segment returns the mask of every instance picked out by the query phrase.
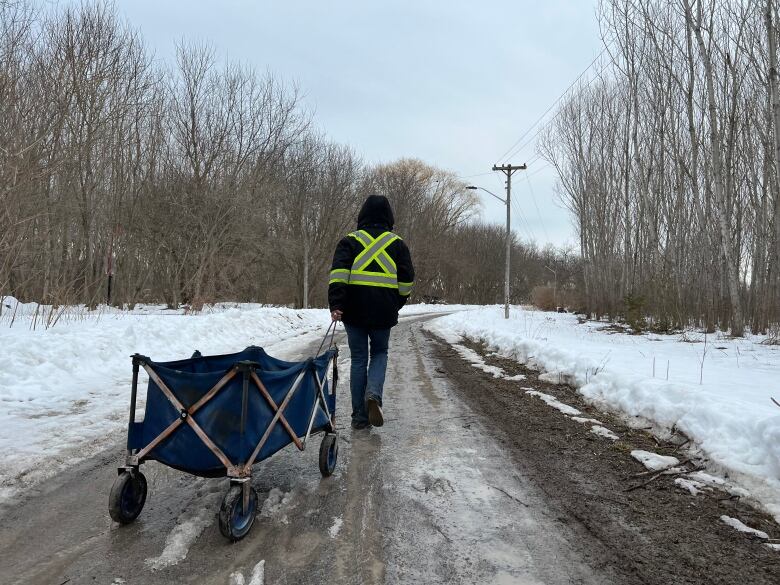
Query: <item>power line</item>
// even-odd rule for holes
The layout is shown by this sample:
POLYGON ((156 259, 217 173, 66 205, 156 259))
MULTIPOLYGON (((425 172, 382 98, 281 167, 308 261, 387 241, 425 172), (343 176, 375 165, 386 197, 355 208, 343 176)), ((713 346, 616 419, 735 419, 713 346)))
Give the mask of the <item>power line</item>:
POLYGON ((496 160, 500 160, 507 156, 544 118, 565 96, 609 48, 612 43, 611 42, 607 44, 591 62, 550 106, 545 111, 517 140, 517 141, 513 144, 500 156, 496 160))
POLYGON ((537 169, 532 173, 531 172, 529 176, 534 176, 545 170, 551 166, 550 163, 547 163, 541 167, 537 169))
POLYGON ((525 231, 526 235, 530 241, 537 241, 536 235, 524 213, 517 201, 512 201, 512 208, 517 216, 519 220, 518 225, 520 229, 525 231))
MULTIPOLYGON (((562 111, 559 109, 550 119, 537 129, 535 133, 522 144, 509 154, 509 158, 515 157, 527 147, 535 142, 538 136, 556 120, 561 115, 562 111)), ((596 75, 588 80, 582 87, 586 88, 609 66, 605 64, 596 74, 596 75)), ((604 51, 610 46, 608 44, 604 51)))
POLYGON ((537 213, 537 216, 544 232, 546 238, 549 243, 550 238, 548 233, 544 222, 542 219, 540 211, 537 202, 535 198, 535 194, 531 183, 528 174, 525 174, 532 200, 537 213))
POLYGON ((526 164, 530 165, 533 164, 540 159, 541 159, 541 155, 537 153, 533 155, 533 156, 526 164))
POLYGON ((457 176, 454 178, 459 179, 465 179, 483 176, 491 175, 495 174, 491 171, 480 173, 469 175, 461 176, 457 176))

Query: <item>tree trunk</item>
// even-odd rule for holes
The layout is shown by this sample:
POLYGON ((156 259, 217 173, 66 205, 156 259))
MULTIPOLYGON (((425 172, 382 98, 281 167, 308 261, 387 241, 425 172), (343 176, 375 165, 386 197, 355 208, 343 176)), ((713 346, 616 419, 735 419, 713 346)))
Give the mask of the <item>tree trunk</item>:
POLYGON ((723 156, 714 84, 713 65, 701 31, 701 0, 698 3, 698 19, 694 24, 691 7, 687 0, 685 4, 687 18, 694 32, 703 62, 708 100, 707 106, 710 126, 710 137, 712 153, 712 175, 718 223, 721 234, 721 243, 724 262, 724 274, 726 278, 731 309, 731 334, 740 337, 744 334, 744 321, 740 298, 738 265, 734 253, 728 215, 728 209, 724 181, 723 156))

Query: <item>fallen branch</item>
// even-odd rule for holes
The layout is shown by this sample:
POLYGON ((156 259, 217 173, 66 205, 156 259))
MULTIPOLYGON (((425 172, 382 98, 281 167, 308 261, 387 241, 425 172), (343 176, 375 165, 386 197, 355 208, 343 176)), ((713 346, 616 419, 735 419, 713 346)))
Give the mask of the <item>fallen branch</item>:
POLYGON ((770 398, 774 404, 780 407, 780 402, 779 402, 772 397, 770 397, 770 398))
POLYGON ((657 478, 661 477, 662 473, 657 473, 644 482, 630 487, 624 490, 626 492, 630 492, 640 488, 646 486, 657 478))
POLYGON ((662 471, 658 472, 645 482, 631 486, 623 491, 630 492, 640 488, 646 486, 653 481, 658 478, 665 475, 668 476, 684 475, 698 471, 702 471, 703 467, 697 467, 691 470, 683 470, 672 472, 667 469, 662 471))

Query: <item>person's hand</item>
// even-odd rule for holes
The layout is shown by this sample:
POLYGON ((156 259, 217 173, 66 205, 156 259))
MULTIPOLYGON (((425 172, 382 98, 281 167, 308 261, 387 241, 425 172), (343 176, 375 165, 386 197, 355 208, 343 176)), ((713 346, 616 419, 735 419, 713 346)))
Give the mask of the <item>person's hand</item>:
POLYGON ((343 315, 343 311, 341 310, 336 309, 336 310, 331 311, 331 316, 333 321, 341 321, 343 315))

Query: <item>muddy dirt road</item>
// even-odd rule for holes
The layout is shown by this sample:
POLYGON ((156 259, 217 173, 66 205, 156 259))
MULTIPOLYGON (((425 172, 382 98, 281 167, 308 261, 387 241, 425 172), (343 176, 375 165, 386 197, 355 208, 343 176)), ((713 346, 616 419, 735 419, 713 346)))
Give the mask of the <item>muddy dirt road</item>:
MULTIPOLYGON (((120 445, 61 474, 0 515, 0 584, 117 584, 197 583, 201 584, 402 583, 590 584, 613 583, 709 583, 706 572, 698 581, 690 570, 680 581, 662 581, 678 559, 663 559, 663 538, 654 531, 631 530, 631 546, 643 547, 642 559, 621 555, 624 534, 614 527, 631 520, 622 513, 609 514, 623 507, 623 497, 601 492, 600 467, 574 466, 565 456, 571 432, 561 432, 553 410, 535 412, 535 425, 548 424, 549 444, 529 434, 540 430, 532 424, 522 433, 524 400, 508 400, 508 381, 496 380, 468 365, 421 329, 426 317, 404 321, 393 331, 386 389, 385 427, 368 431, 349 430, 348 375, 343 376, 338 403, 341 441, 337 471, 331 478, 322 479, 317 467, 318 439, 303 455, 291 447, 255 467, 254 484, 261 496, 260 513, 248 538, 231 545, 220 535, 215 517, 227 481, 194 478, 151 463, 143 467, 149 482, 149 500, 136 523, 122 527, 111 523, 106 510, 107 496, 123 451, 120 445), (581 479, 576 488, 586 494, 585 506, 568 505, 556 490, 567 489, 566 466, 581 479), (549 467, 565 479, 553 482, 543 471, 541 449, 563 462, 549 467), (488 407, 492 391, 500 393, 499 412, 488 407), (525 435, 531 447, 510 440, 525 435)), ((738 559, 761 563, 746 582, 763 583, 772 569, 770 556, 743 556, 738 559)), ((342 339, 341 372, 348 374, 348 352, 342 339)), ((729 555, 752 544, 733 540, 729 555)), ((707 540, 708 552, 718 556, 718 540, 707 540)), ((659 514, 647 521, 650 528, 664 525, 659 514)), ((685 549, 696 557, 695 546, 685 549)))

